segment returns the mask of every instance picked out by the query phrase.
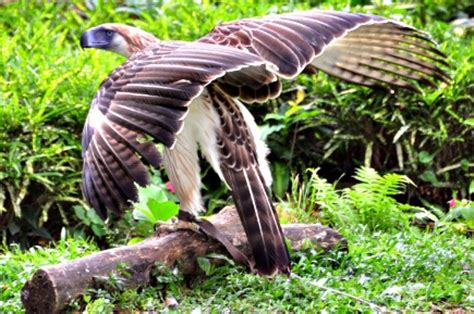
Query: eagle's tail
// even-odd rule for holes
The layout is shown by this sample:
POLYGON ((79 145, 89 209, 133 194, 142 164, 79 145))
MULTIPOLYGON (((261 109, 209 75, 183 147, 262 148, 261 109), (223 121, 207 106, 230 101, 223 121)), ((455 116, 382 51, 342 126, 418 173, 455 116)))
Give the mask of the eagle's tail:
POLYGON ((277 273, 290 273, 290 260, 289 255, 275 209, 271 202, 262 176, 256 166, 236 170, 227 168, 223 172, 230 187, 236 207, 252 250, 255 261, 255 267, 258 273, 269 275, 277 273))

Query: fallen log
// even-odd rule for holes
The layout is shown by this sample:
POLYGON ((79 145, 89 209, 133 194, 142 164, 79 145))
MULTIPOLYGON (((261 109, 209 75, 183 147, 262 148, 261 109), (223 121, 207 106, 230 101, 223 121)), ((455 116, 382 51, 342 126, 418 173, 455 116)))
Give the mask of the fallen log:
MULTIPOLYGON (((204 236, 188 230, 182 230, 174 232, 155 236, 134 245, 110 249, 92 254, 85 257, 55 265, 41 267, 24 286, 21 293, 21 299, 27 313, 57 313, 66 307, 68 303, 96 285, 98 281, 103 280, 112 274, 118 277, 123 287, 137 287, 149 284, 150 280, 150 272, 157 262, 173 267, 178 264, 180 271, 185 275, 198 274, 200 270, 196 262, 197 257, 204 256, 210 253, 219 253, 226 254, 224 248, 217 242, 204 236), (121 276, 124 272, 128 276, 121 276)), ((293 250, 300 250, 309 240, 316 247, 326 251, 336 248, 347 249, 346 240, 336 231, 318 224, 288 224, 283 226, 285 237, 290 241, 293 250)), ((233 244, 246 255, 250 255, 251 251, 234 207, 227 207, 209 219, 233 244)))

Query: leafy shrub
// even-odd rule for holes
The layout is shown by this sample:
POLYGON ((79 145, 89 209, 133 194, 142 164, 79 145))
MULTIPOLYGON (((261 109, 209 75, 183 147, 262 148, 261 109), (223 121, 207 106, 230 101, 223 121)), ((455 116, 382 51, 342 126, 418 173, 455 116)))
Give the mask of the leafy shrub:
POLYGON ((171 38, 191 40, 208 31, 224 16, 229 19, 266 13, 273 3, 247 5, 239 9, 239 1, 218 6, 212 3, 203 5, 193 1, 177 1, 164 4, 148 2, 145 6, 131 2, 95 2, 78 0, 65 2, 29 1, 24 0, 0 5, 0 49, 0 120, 2 124, 0 135, 0 225, 3 241, 21 242, 25 247, 40 240, 57 238, 62 225, 66 225, 79 231, 84 230, 88 234, 102 234, 95 223, 91 222, 86 205, 83 203, 79 185, 81 177, 80 134, 90 102, 100 82, 108 73, 122 62, 123 58, 114 54, 95 51, 82 51, 79 46, 79 38, 82 32, 91 27, 106 22, 117 22, 134 24, 167 39, 171 38))
POLYGON ((414 224, 421 228, 428 227, 439 232, 454 232, 469 236, 474 232, 474 202, 465 199, 459 200, 452 199, 448 202, 449 208, 432 205, 425 201, 425 206, 421 207, 398 201, 408 187, 414 187, 413 181, 406 176, 393 173, 381 175, 372 168, 363 167, 357 169, 353 179, 357 182, 350 187, 337 189, 338 182, 330 183, 324 178, 319 175, 319 169, 308 169, 306 174, 301 181, 299 174, 291 181, 291 190, 277 208, 283 223, 290 222, 313 221, 319 220, 326 224, 344 229, 355 229, 359 226, 371 232, 378 231, 384 231, 407 230, 408 226, 414 224))
POLYGON ((363 167, 357 170, 354 179, 358 182, 350 187, 338 190, 335 184, 328 183, 326 179, 322 178, 318 175, 318 169, 309 169, 309 177, 300 184, 298 179, 293 181, 292 188, 292 193, 288 195, 289 207, 306 213, 316 213, 324 223, 341 227, 347 227, 355 225, 362 225, 372 231, 379 230, 383 231, 401 229, 406 229, 414 216, 409 212, 420 210, 411 205, 401 203, 395 199, 396 196, 402 194, 407 184, 414 184, 407 176, 392 173, 381 175, 371 168, 363 167))
POLYGON ((436 228, 440 230, 454 230, 454 231, 471 237, 474 232, 474 202, 465 199, 459 200, 453 199, 448 202, 449 208, 447 213, 441 208, 438 206, 427 204, 429 211, 427 212, 421 212, 416 215, 417 220, 423 223, 431 224, 436 228))
POLYGON ((472 230, 474 230, 474 203, 471 201, 465 200, 451 202, 450 207, 450 211, 446 217, 445 220, 449 221, 454 220, 458 220, 463 222, 472 230))
MULTIPOLYGON (((57 238, 62 226, 90 235, 102 235, 104 226, 95 220, 82 200, 79 184, 81 178, 80 133, 89 104, 101 80, 124 59, 120 56, 98 51, 81 51, 78 44, 81 33, 88 28, 104 22, 116 22, 134 24, 165 39, 193 40, 209 31, 218 23, 239 18, 313 7, 348 9, 348 2, 344 0, 296 2, 280 1, 197 1, 185 0, 150 2, 124 1, 112 2, 74 0, 62 2, 32 1, 22 0, 0 5, 0 73, 0 120, 3 128, 0 134, 0 225, 4 242, 20 242, 25 246, 46 239, 57 238)), ((433 34, 449 57, 453 84, 433 91, 426 90, 422 95, 385 95, 331 79, 323 74, 312 77, 303 76, 296 80, 297 89, 286 87, 282 98, 263 106, 248 106, 258 121, 265 124, 266 135, 273 153, 270 157, 275 173, 275 194, 282 198, 288 188, 290 173, 321 165, 320 174, 333 181, 345 173, 351 175, 357 167, 364 165, 386 170, 406 173, 418 184, 421 196, 433 202, 443 202, 452 197, 452 191, 457 191, 460 197, 468 197, 466 187, 472 179, 472 123, 473 80, 472 73, 473 41, 453 37, 446 22, 454 13, 468 9, 462 1, 426 1, 422 4, 385 4, 381 1, 350 0, 350 9, 400 18, 433 34)), ((212 212, 228 194, 215 176, 209 173, 204 180, 208 190, 204 197, 212 212)), ((129 213, 125 219, 133 219, 129 213)))
MULTIPOLYGON (((434 20, 432 14, 443 11, 442 17, 446 19, 461 9, 467 9, 467 5, 451 2, 442 5, 435 1, 425 1, 425 4, 360 6, 352 9, 399 19, 427 31, 440 43, 440 49, 448 55, 447 62, 451 64, 448 70, 454 81, 449 85, 442 84, 438 89, 425 89, 418 95, 400 91, 394 95, 359 87, 339 81, 324 74, 310 77, 304 76, 298 78, 296 88, 287 87, 282 98, 273 101, 271 110, 261 119, 272 153, 270 159, 283 165, 290 165, 293 171, 301 172, 310 167, 321 167, 320 174, 332 181, 346 174, 345 180, 353 175, 356 168, 363 165, 390 172, 402 172, 409 176, 420 188, 416 190, 408 189, 407 198, 419 203, 424 199, 434 203, 444 203, 455 194, 459 197, 470 197, 469 187, 474 180, 474 160, 471 153, 474 149, 474 136, 472 108, 474 89, 473 63, 474 55, 474 42, 469 38, 458 38, 452 34, 446 20, 442 21, 434 20)), ((281 187, 274 191, 279 196, 281 187)), ((342 183, 349 184, 355 183, 350 180, 342 183)), ((340 2, 334 5, 339 8, 340 2)))
POLYGON ((356 171, 355 179, 360 182, 349 188, 344 190, 343 197, 347 197, 349 204, 357 213, 359 217, 360 223, 368 226, 370 230, 388 230, 394 228, 402 228, 408 226, 408 216, 403 211, 411 208, 411 206, 402 204, 398 202, 394 199, 395 196, 403 193, 404 184, 414 184, 407 176, 391 173, 381 176, 374 169, 368 168, 361 168, 356 171))

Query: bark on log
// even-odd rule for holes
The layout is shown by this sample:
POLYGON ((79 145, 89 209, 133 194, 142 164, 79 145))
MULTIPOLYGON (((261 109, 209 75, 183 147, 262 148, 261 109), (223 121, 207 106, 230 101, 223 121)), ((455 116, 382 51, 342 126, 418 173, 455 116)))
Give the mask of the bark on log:
MULTIPOLYGON (((179 260, 179 269, 184 275, 196 274, 200 272, 196 262, 197 257, 212 253, 226 253, 222 246, 215 241, 190 231, 179 231, 152 237, 138 244, 111 249, 92 254, 88 256, 56 265, 40 267, 22 288, 21 299, 27 313, 57 313, 66 307, 69 302, 84 293, 87 289, 95 286, 100 278, 104 279, 114 273, 118 276, 122 284, 127 287, 137 287, 147 285, 150 281, 150 271, 157 261, 173 268, 179 260), (121 277, 117 269, 119 265, 126 265, 126 271, 130 276, 121 277)), ((282 227, 287 239, 289 239, 294 250, 300 250, 304 242, 309 240, 317 247, 327 250, 335 248, 347 249, 346 240, 336 231, 318 224, 289 224, 282 227)), ((251 251, 234 207, 228 207, 209 219, 232 243, 246 255, 250 255, 251 251)))

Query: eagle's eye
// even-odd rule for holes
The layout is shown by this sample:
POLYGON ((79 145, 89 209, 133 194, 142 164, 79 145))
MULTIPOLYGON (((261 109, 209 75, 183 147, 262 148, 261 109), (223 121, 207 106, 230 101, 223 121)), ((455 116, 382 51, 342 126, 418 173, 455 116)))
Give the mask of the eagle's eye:
POLYGON ((108 37, 112 37, 114 32, 110 30, 107 30, 106 33, 107 38, 108 37))

